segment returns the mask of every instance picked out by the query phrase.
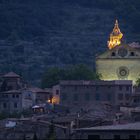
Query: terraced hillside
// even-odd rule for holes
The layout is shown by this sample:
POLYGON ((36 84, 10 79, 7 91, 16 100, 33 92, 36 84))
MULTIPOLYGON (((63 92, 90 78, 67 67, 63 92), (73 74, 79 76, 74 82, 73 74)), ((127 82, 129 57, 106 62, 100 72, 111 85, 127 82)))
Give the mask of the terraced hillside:
MULTIPOLYGON (((44 72, 48 67, 53 66, 58 66, 62 67, 66 65, 70 65, 82 63, 86 64, 92 68, 94 67, 94 59, 97 53, 100 53, 107 49, 107 43, 108 37, 114 25, 115 19, 118 18, 120 25, 120 27, 125 36, 127 42, 135 41, 139 41, 139 32, 134 31, 136 25, 131 24, 131 20, 129 21, 125 18, 119 15, 118 9, 114 8, 110 5, 105 5, 108 3, 98 3, 96 6, 95 3, 90 4, 78 1, 76 2, 72 0, 70 3, 66 2, 66 0, 60 0, 59 2, 56 0, 49 1, 49 0, 44 1, 32 0, 26 1, 28 0, 7 0, 6 2, 3 0, 0 4, 0 39, 1 37, 0 46, 0 72, 3 73, 10 71, 14 71, 22 75, 26 79, 34 83, 38 84, 44 72)), ((100 2, 104 2, 104 0, 100 0, 100 2)))

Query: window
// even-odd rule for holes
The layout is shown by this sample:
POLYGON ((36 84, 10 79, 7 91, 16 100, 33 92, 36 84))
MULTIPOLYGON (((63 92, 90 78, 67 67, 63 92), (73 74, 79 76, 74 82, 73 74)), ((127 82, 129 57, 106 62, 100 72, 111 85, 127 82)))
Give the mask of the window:
POLYGON ((15 98, 15 94, 13 94, 12 97, 15 98))
POLYGON ((59 95, 59 90, 56 90, 56 95, 59 95))
POLYGON ((96 93, 96 98, 95 96, 97 102, 98 101, 100 100, 100 96, 99 93, 96 93))
POLYGON ((14 103, 14 108, 17 108, 17 103, 14 103))
POLYGON ((129 94, 125 94, 126 101, 127 100, 129 100, 130 96, 129 94))
POLYGON ((112 86, 108 86, 108 89, 112 88, 110 87, 112 86))
POLYGON ((115 52, 112 52, 111 56, 115 56, 116 55, 115 52))
POLYGON ((77 86, 74 86, 75 90, 77 90, 77 86))
POLYGON ((64 93, 62 95, 62 100, 67 100, 67 95, 68 94, 64 93))
POLYGON ((16 95, 16 98, 19 98, 19 95, 16 95))
POLYGON ((107 100, 110 101, 111 101, 111 96, 110 92, 107 96, 107 100))
POLYGON ((7 104, 5 103, 3 103, 3 108, 7 108, 7 104))
POLYGON ((98 86, 95 87, 96 89, 97 92, 99 89, 99 87, 98 86))
POLYGON ((130 56, 134 56, 135 54, 136 53, 132 52, 131 51, 130 56))
POLYGON ((4 98, 8 98, 8 95, 3 94, 2 97, 4 98))
POLYGON ((119 90, 122 91, 122 86, 119 86, 119 90))
POLYGON ((78 101, 78 94, 74 94, 73 97, 74 101, 78 101))
POLYGON ((126 86, 126 90, 129 91, 129 86, 126 86))
POLYGON ((136 136, 134 135, 129 135, 129 139, 132 140, 136 139, 136 136))
POLYGON ((100 135, 88 135, 88 139, 92 139, 90 140, 96 139, 94 140, 99 139, 100 139, 100 135))
POLYGON ((132 101, 135 103, 138 101, 135 99, 132 101))
POLYGON ((8 90, 12 90, 14 88, 12 86, 8 86, 7 88, 8 90))
POLYGON ((118 93, 118 98, 119 100, 123 100, 123 94, 121 92, 119 95, 118 93))
POLYGON ((116 140, 120 139, 120 135, 114 135, 114 139, 116 139, 116 140))
POLYGON ((90 99, 90 94, 89 93, 85 93, 85 97, 86 101, 89 101, 90 99))

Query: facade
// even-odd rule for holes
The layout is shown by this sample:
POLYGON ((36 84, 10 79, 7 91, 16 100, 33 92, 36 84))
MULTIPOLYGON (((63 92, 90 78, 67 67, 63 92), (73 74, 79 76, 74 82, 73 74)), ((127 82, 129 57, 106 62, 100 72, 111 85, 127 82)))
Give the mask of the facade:
POLYGON ((24 109, 25 107, 25 109, 33 106, 37 104, 47 103, 46 102, 48 101, 50 94, 50 92, 36 87, 31 87, 33 88, 28 88, 23 90, 22 93, 22 105, 24 109))
POLYGON ((8 112, 10 113, 15 112, 19 112, 23 110, 23 109, 27 109, 35 105, 36 104, 40 104, 45 103, 47 102, 50 95, 50 92, 44 90, 36 87, 30 87, 24 82, 23 82, 21 77, 15 73, 13 72, 11 72, 7 74, 3 76, 2 75, 2 80, 3 78, 0 88, 0 112, 8 112))
POLYGON ((52 103, 55 104, 59 104, 60 102, 60 86, 58 85, 56 85, 52 87, 52 103))
POLYGON ((132 81, 125 81, 121 80, 115 81, 102 81, 98 80, 100 81, 61 81, 60 84, 60 104, 67 106, 76 106, 80 107, 85 106, 92 105, 95 103, 108 103, 115 106, 118 105, 125 105, 129 104, 129 100, 133 90, 132 85, 132 81))
POLYGON ((11 91, 1 92, 0 95, 0 112, 9 112, 9 113, 13 112, 17 112, 22 110, 22 92, 19 90, 9 90, 11 91))
POLYGON ((22 94, 21 89, 25 86, 23 82, 22 81, 20 76, 13 72, 10 72, 5 75, 3 76, 2 77, 3 80, 0 88, 0 112, 14 112, 21 111, 22 107, 22 94))
POLYGON ((121 42, 121 45, 120 43, 115 46, 112 47, 108 50, 102 54, 96 57, 96 69, 97 73, 101 74, 101 79, 104 80, 133 80, 134 85, 137 79, 140 75, 140 45, 139 47, 134 45, 134 43, 130 44, 131 45, 125 44, 121 42))

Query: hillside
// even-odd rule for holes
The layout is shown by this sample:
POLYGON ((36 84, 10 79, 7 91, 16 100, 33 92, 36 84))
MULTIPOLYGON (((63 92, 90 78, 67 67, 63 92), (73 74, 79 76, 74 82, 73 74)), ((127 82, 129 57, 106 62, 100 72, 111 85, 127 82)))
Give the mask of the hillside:
POLYGON ((107 43, 108 37, 113 28, 116 17, 119 21, 121 30, 124 33, 126 42, 140 41, 140 27, 139 29, 140 10, 139 9, 140 1, 136 1, 134 2, 130 0, 129 2, 125 0, 121 1, 119 0, 114 2, 113 0, 109 2, 105 0, 95 0, 94 2, 91 0, 73 0, 69 1, 65 0, 59 0, 59 2, 56 0, 40 0, 42 1, 36 0, 2 0, 0 3, 0 39, 1 37, 0 45, 0 72, 3 73, 13 70, 19 74, 22 74, 24 78, 38 84, 44 72, 48 67, 53 66, 58 66, 62 67, 65 65, 71 65, 75 64, 82 63, 86 64, 92 68, 94 67, 94 59, 96 54, 104 51, 107 47, 107 43))

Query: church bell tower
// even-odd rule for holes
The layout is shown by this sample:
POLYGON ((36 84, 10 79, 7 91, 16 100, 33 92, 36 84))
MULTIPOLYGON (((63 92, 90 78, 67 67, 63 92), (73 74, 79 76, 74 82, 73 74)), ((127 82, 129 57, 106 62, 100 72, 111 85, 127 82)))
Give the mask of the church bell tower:
POLYGON ((111 34, 110 33, 110 38, 108 42, 108 48, 111 49, 115 47, 116 46, 121 44, 121 40, 123 36, 123 35, 120 30, 119 28, 118 21, 119 20, 116 20, 115 25, 111 34))

